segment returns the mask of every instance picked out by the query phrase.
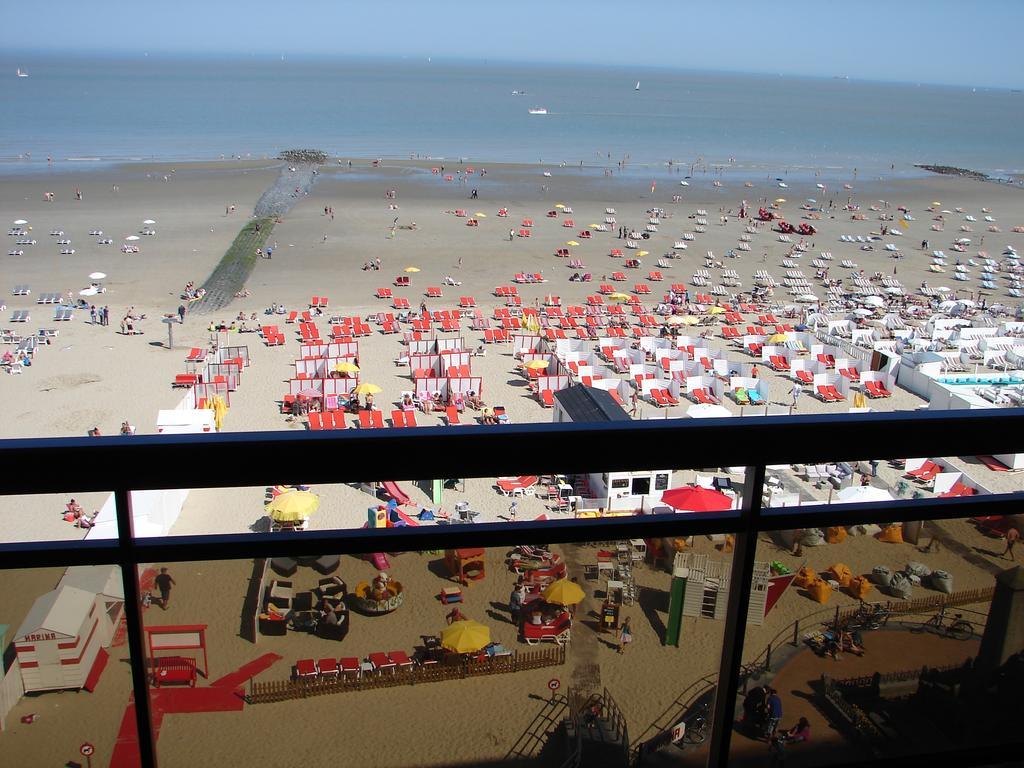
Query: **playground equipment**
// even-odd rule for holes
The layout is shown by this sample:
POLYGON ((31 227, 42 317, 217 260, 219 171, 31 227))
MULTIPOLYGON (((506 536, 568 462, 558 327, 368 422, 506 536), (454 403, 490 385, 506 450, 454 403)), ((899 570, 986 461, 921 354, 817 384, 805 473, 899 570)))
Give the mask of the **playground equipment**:
POLYGON ((370 582, 363 581, 358 584, 353 594, 354 607, 361 612, 370 615, 381 615, 389 613, 401 606, 404 600, 404 589, 400 582, 390 579, 386 573, 382 571, 370 582))
POLYGON ((509 564, 511 570, 523 579, 524 584, 528 586, 538 586, 542 588, 559 579, 566 577, 566 566, 561 556, 557 553, 551 553, 550 559, 534 560, 510 559, 509 564))
POLYGON ((460 583, 468 586, 470 582, 485 579, 485 573, 484 548, 463 548, 445 550, 445 562, 453 578, 460 583))

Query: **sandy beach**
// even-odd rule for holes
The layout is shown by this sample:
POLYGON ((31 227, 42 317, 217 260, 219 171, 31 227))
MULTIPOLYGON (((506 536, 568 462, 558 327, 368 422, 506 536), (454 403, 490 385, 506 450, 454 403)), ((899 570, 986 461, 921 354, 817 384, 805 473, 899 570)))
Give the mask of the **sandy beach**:
MULTIPOLYGON (((649 180, 605 175, 600 169, 486 164, 462 184, 422 161, 352 161, 323 166, 313 187, 271 233, 273 259, 258 259, 244 295, 218 314, 190 314, 175 328, 172 351, 160 316, 176 311, 185 283, 203 284, 239 232, 256 202, 282 169, 278 162, 130 165, 79 173, 0 177, 0 216, 29 221, 36 244, 5 258, 1 327, 24 331, 55 327, 60 333, 21 374, 0 377, 10 411, 0 430, 6 438, 116 433, 126 419, 142 434, 156 433, 156 411, 175 407, 183 394, 170 386, 190 347, 208 347, 210 322, 231 322, 242 312, 254 328, 272 304, 305 311, 313 295, 331 299, 320 333, 331 315, 366 317, 392 308, 374 292, 388 286, 417 308, 428 286, 444 286, 442 299, 425 299, 430 310, 455 308, 461 296, 472 296, 486 317, 505 303, 492 292, 521 272, 543 274, 545 283, 517 286, 525 307, 540 304, 549 293, 578 305, 615 271, 626 271, 625 291, 649 283, 648 306, 674 282, 688 285, 710 250, 750 291, 756 270, 768 270, 781 282, 789 249, 768 226, 752 236, 751 249, 729 259, 748 223, 735 217, 744 199, 754 210, 783 196, 779 209, 792 224, 803 223, 801 204, 812 197, 825 207, 800 263, 819 298, 826 295, 809 262, 823 251, 832 253, 831 276, 851 279, 840 260, 853 259, 868 275, 896 276, 911 295, 923 281, 978 294, 977 269, 966 283, 929 271, 930 252, 953 243, 965 214, 978 218, 966 258, 1024 246, 1024 192, 1003 185, 937 176, 905 181, 854 179, 830 181, 822 191, 814 180, 778 182, 698 175, 682 186, 682 173, 660 168, 649 180), (35 304, 40 293, 79 294, 96 270, 107 274, 97 301, 110 307, 110 327, 94 326, 80 309, 71 322, 54 323, 53 307, 35 304), (620 223, 643 229, 652 207, 665 210, 637 270, 623 270, 623 259, 610 257, 620 223), (900 205, 914 213, 898 240, 904 258, 894 259, 877 241, 869 252, 838 237, 879 231, 878 212, 895 212, 900 205), (662 267, 656 263, 684 233, 693 233, 698 210, 706 211, 707 227, 662 267), (118 323, 130 307, 145 316, 141 335, 121 336, 118 323), (618 222, 577 246, 566 246, 580 231, 603 221, 611 208, 618 222), (122 253, 123 239, 144 229, 149 218, 157 234, 134 241, 140 253, 122 253), (534 219, 531 238, 508 238, 524 218, 534 219), (76 253, 62 256, 52 231, 64 231, 76 253), (586 266, 570 269, 554 250, 565 247, 586 266), (32 314, 24 328, 6 322, 17 309, 32 314), (572 207, 572 216, 547 217, 557 202, 572 207), (998 222, 999 233, 986 230, 983 208, 998 222), (569 282, 573 272, 591 272, 592 282, 569 282), (409 289, 391 286, 401 274, 411 274, 409 289), (847 197, 868 219, 851 220, 847 197), (114 243, 100 246, 92 232, 101 229, 114 243), (10 295, 14 285, 30 285, 29 296, 10 295), (945 231, 933 231, 934 215, 945 215, 945 231), (661 283, 647 280, 650 269, 663 272, 661 283), (361 269, 379 258, 381 271, 361 269)), ((584 544, 562 549, 587 593, 565 668, 247 707, 240 712, 167 716, 159 739, 161 762, 171 766, 258 759, 268 764, 326 764, 324 734, 343 734, 345 759, 365 766, 454 764, 457 756, 502 760, 543 707, 548 678, 607 688, 626 715, 632 740, 648 739, 690 684, 718 668, 722 621, 686 618, 680 649, 661 645, 670 575, 647 564, 636 569, 639 602, 629 610, 638 632, 630 652, 619 658, 607 637, 586 626, 605 586, 584 573, 597 551, 584 544), (381 736, 377 723, 403 723, 381 736), (500 696, 507 706, 479 707, 500 696)), ((284 680, 297 659, 331 653, 356 656, 412 646, 443 626, 445 609, 434 597, 446 580, 437 554, 405 553, 392 558, 392 575, 410 588, 403 609, 386 617, 354 616, 352 632, 340 646, 297 633, 250 642, 239 636, 239 615, 252 569, 251 561, 171 564, 179 585, 171 611, 147 610, 147 623, 208 623, 212 680, 266 652, 284 657, 259 679, 284 680)), ((24 699, 11 711, 0 745, 17 760, 67 760, 82 737, 94 740, 100 757, 110 754, 129 688, 126 665, 111 663, 96 694, 52 694, 24 699), (97 732, 64 727, 93 717, 97 732), (19 724, 19 716, 42 712, 36 724, 19 724)), ((911 559, 954 574, 957 589, 991 586, 1001 547, 963 520, 943 522, 944 534, 962 546, 923 554, 912 544, 884 544, 867 535, 793 555, 769 539, 758 543, 758 559, 824 570, 839 561, 864 574, 881 562, 900 569, 911 559)), ((298 349, 294 327, 276 317, 288 343, 267 348, 256 333, 229 334, 231 344, 247 344, 251 361, 224 421, 224 431, 306 430, 305 422, 280 413, 298 349)), ((265 487, 192 490, 171 534, 266 531, 265 487)), ((104 494, 66 494, 0 501, 0 520, 6 541, 81 538, 86 532, 61 520, 62 505, 73 495, 89 510, 101 506, 104 494)), ((504 405, 512 422, 550 422, 551 415, 526 388, 509 345, 487 345, 486 355, 471 360, 488 405, 504 405)), ((374 399, 386 415, 411 385, 408 366, 395 364, 402 351, 401 334, 382 335, 375 324, 373 335, 359 339, 360 377, 384 390, 374 399)), ((505 551, 488 550, 486 581, 469 588, 465 612, 491 626, 493 639, 518 648, 505 606, 515 578, 504 564, 505 551)), ((317 486, 322 506, 309 525, 320 530, 361 526, 371 497, 355 486, 317 486)), ((744 655, 755 659, 779 633, 822 607, 792 588, 759 627, 748 629, 744 655)), ((60 574, 49 569, 16 573, 20 586, 0 599, 0 620, 15 630, 35 596, 51 588, 60 574)), ((509 500, 497 492, 492 478, 471 478, 445 496, 445 507, 466 500, 485 522, 507 518, 509 500)), ((1019 473, 990 471, 971 457, 949 457, 993 491, 1021 490, 1019 473)), ((395 466, 395 478, 416 503, 432 507, 424 481, 395 466)), ((892 398, 870 402, 872 408, 911 410, 927 405, 919 396, 898 388, 892 398)), ((764 368, 774 406, 787 408, 792 380, 764 368)), ((351 587, 375 573, 366 561, 344 557, 339 573, 351 587)), ((554 514, 544 498, 522 498, 518 520, 554 514)), ((806 500, 830 497, 789 470, 786 479, 806 500)), ((846 412, 848 404, 830 405, 805 395, 797 412, 846 412)), ((904 472, 883 462, 874 484, 893 489, 904 472)), ((645 402, 636 418, 682 416, 686 405, 663 410, 645 402)), ((692 550, 728 562, 712 541, 697 538, 692 550)), ((710 345, 745 363, 751 360, 716 334, 710 345)), ((985 300, 1017 306, 1002 282, 985 300)), ((461 334, 472 349, 484 339, 464 321, 461 334)), ((676 470, 672 487, 694 480, 693 470, 676 470)), ((852 597, 836 593, 828 607, 856 605, 852 597)), ((438 414, 416 414, 420 424, 443 424, 438 414)), ((774 300, 791 303, 780 286, 774 300)))

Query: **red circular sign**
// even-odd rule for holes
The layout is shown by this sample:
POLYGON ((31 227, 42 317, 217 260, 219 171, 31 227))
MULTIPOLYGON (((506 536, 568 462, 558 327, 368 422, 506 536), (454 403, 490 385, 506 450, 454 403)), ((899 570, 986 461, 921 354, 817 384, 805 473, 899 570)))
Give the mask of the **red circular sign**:
POLYGON ((560 689, 560 680, 556 678, 553 678, 548 681, 548 688, 553 691, 560 689))
POLYGON ((91 756, 96 751, 93 745, 87 742, 80 745, 80 753, 84 756, 91 756))

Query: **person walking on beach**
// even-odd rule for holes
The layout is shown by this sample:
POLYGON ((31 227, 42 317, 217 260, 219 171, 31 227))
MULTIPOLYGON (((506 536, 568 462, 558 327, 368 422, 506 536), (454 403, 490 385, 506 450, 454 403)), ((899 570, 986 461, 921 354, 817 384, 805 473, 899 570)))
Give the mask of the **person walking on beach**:
POLYGON ((519 506, 519 500, 513 500, 508 510, 510 522, 515 522, 519 506))
POLYGON ((512 589, 509 600, 510 617, 513 625, 518 626, 525 593, 522 583, 518 582, 512 589))
POLYGON ((632 631, 630 625, 630 618, 627 617, 624 621, 620 629, 617 650, 617 654, 623 654, 626 646, 632 642, 632 631))
POLYGON ((802 392, 802 387, 796 382, 790 392, 792 399, 791 407, 795 409, 797 406, 798 400, 802 392))
POLYGON ((1011 561, 1015 561, 1013 551, 1016 544, 1020 537, 1020 533, 1016 526, 1011 526, 1006 533, 1006 547, 1004 551, 1000 556, 1001 558, 1008 555, 1011 561))
POLYGON ((91 324, 96 325, 97 323, 97 310, 95 306, 91 304, 90 309, 90 320, 91 324))
POLYGON ((186 312, 186 308, 183 304, 178 307, 177 313, 179 317, 179 323, 183 323, 186 312))
POLYGON ((509 242, 513 242, 515 234, 514 229, 510 229, 509 232, 509 242))
POLYGON ((169 599, 172 587, 177 584, 172 576, 168 573, 168 569, 163 567, 155 579, 155 585, 158 589, 160 593, 160 605, 163 610, 167 610, 169 603, 169 599))

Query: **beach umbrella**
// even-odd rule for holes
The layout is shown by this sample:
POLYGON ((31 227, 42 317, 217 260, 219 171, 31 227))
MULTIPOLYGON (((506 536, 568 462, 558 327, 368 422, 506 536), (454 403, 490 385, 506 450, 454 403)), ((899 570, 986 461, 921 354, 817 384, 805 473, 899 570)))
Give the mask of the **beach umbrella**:
POLYGON ((687 418, 714 418, 731 417, 732 413, 724 406, 706 403, 691 405, 686 412, 687 418))
POLYGON ((776 198, 774 202, 777 203, 783 203, 787 202, 785 198, 781 198, 780 196, 780 198, 776 198))
POLYGON ((293 490, 279 495, 267 504, 265 508, 273 520, 280 522, 295 522, 301 520, 305 520, 318 509, 320 502, 319 497, 308 491, 293 490))
POLYGON ((817 182, 816 186, 818 189, 822 189, 823 190, 826 188, 824 184, 818 183, 817 182))
POLYGON ((567 606, 568 605, 575 605, 581 602, 585 599, 585 594, 582 588, 577 584, 563 577, 549 585, 542 593, 543 600, 552 604, 567 606))
POLYGON ((852 311, 853 314, 860 316, 869 316, 874 313, 870 310, 862 308, 857 308, 852 311))
POLYGON ((561 203, 557 203, 553 206, 556 208, 561 209, 565 208, 565 205, 561 203))
POLYGON ((361 395, 373 395, 382 392, 382 388, 372 383, 364 382, 355 387, 354 392, 361 395))
POLYGON ((931 205, 936 207, 941 206, 941 202, 939 201, 932 201, 931 205))
POLYGON ((412 266, 408 267, 406 267, 403 271, 407 273, 417 273, 421 271, 419 268, 412 266))
POLYGON ((533 370, 539 370, 547 368, 549 366, 549 362, 545 360, 532 360, 524 364, 524 367, 533 370))
POLYGON ((662 493, 661 501, 677 510, 695 512, 725 511, 732 508, 732 500, 727 496, 719 491, 696 486, 687 486, 679 488, 671 489, 662 493))
POLYGON ((581 244, 575 240, 571 240, 566 242, 566 245, 573 246, 573 247, 578 246, 581 244))
POLYGON ((884 489, 871 486, 850 486, 839 491, 834 500, 838 503, 852 503, 867 502, 888 501, 893 500, 892 495, 884 489))
POLYGON ((880 307, 885 305, 885 301, 879 296, 874 295, 870 295, 865 297, 861 300, 864 304, 872 306, 880 307))
POLYGON ((89 274, 88 278, 95 280, 100 280, 105 278, 108 276, 104 273, 100 272, 94 272, 89 274))
POLYGON ((479 218, 485 218, 488 216, 484 213, 480 212, 476 212, 474 215, 479 218))
POLYGON ((643 257, 649 255, 649 251, 642 250, 638 252, 637 256, 639 257, 643 257))
POLYGON ((798 301, 811 303, 812 302, 818 302, 818 297, 812 294, 805 294, 797 297, 798 301))
POLYGON ((227 412, 228 408, 222 397, 218 395, 214 396, 205 407, 213 411, 215 426, 218 432, 221 429, 224 416, 227 412))
POLYGON ((313 398, 317 398, 322 397, 323 393, 315 388, 307 387, 300 390, 297 394, 299 397, 308 399, 313 398))
POLYGON ((488 627, 473 620, 460 620, 454 622, 441 632, 441 644, 445 649, 457 653, 470 653, 478 651, 490 644, 490 631, 488 627))
POLYGON ((140 239, 139 236, 135 235, 130 235, 125 238, 125 240, 130 241, 136 241, 140 239))
POLYGON ((614 292, 616 293, 609 294, 608 297, 609 300, 618 301, 628 301, 631 297, 627 294, 619 292, 614 292))
POLYGON ((359 366, 350 361, 343 361, 336 364, 335 369, 336 372, 352 373, 359 372, 360 370, 359 366))
POLYGON ((90 287, 79 291, 79 296, 95 296, 100 292, 96 288, 90 287))
POLYGON ((783 333, 777 333, 768 337, 767 341, 770 343, 779 343, 787 341, 787 334, 783 333))
POLYGON ((22 219, 17 219, 19 220, 14 220, 13 224, 18 225, 23 225, 28 223, 26 220, 22 219))
POLYGON ((706 311, 711 315, 716 315, 723 314, 727 311, 723 307, 719 306, 712 306, 706 311))
POLYGON ((157 223, 156 222, 156 221, 151 219, 147 219, 143 221, 143 224, 150 225, 157 223))

